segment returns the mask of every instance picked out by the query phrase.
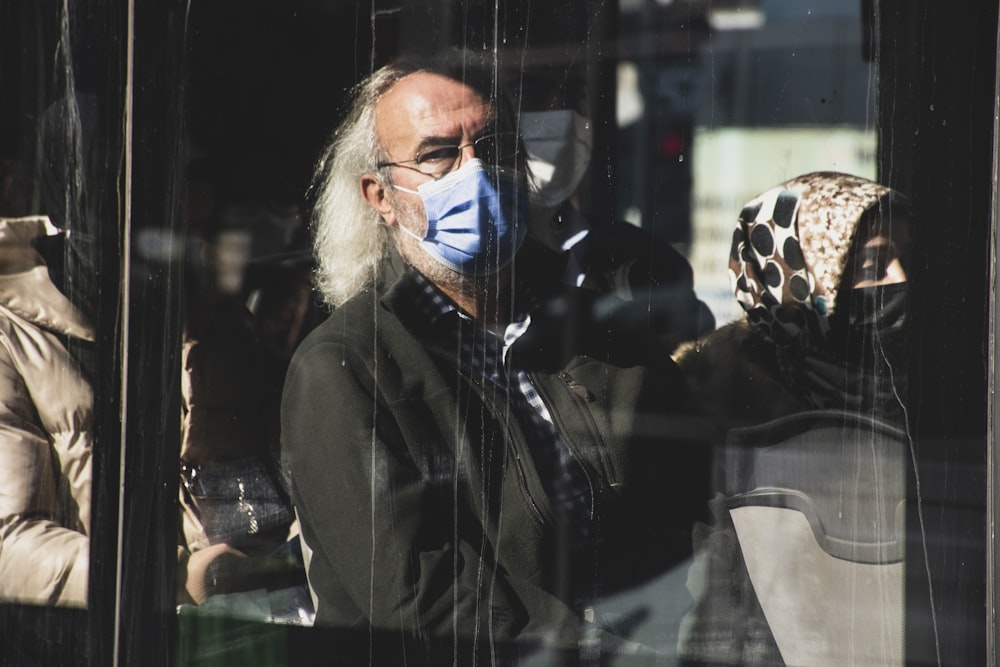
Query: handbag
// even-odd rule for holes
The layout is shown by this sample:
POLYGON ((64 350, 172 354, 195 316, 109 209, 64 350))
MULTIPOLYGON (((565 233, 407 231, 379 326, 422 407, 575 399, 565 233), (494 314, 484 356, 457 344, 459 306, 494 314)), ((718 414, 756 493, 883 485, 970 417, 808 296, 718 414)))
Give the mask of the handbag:
POLYGON ((279 531, 287 530, 294 518, 291 501, 281 484, 270 460, 255 456, 228 461, 207 463, 196 466, 181 462, 181 480, 190 495, 209 541, 213 544, 224 543, 239 547, 258 543, 279 531))

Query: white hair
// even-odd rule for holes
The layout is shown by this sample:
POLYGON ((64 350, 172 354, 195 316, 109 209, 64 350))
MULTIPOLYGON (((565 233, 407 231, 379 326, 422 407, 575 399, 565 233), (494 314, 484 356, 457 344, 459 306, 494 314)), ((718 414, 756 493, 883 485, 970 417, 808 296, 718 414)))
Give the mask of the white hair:
POLYGON ((340 305, 373 283, 379 265, 389 251, 392 240, 389 227, 383 224, 379 215, 364 199, 360 183, 363 174, 375 172, 382 150, 377 140, 375 126, 375 107, 379 99, 397 82, 415 71, 406 65, 389 65, 378 70, 356 88, 354 102, 347 117, 324 150, 318 162, 313 183, 315 195, 312 214, 313 247, 317 262, 315 277, 316 286, 324 302, 333 308, 340 305))
MULTIPOLYGON (((361 177, 367 173, 377 173, 387 186, 391 186, 390 172, 375 165, 388 158, 377 137, 375 123, 375 107, 383 95, 404 78, 417 72, 428 71, 461 81, 495 103, 501 92, 496 65, 482 55, 457 48, 428 58, 400 60, 380 68, 355 88, 353 102, 346 118, 325 148, 317 164, 311 190, 313 196, 312 211, 313 248, 317 263, 314 282, 323 300, 329 307, 337 307, 361 291, 373 285, 381 262, 386 259, 394 241, 392 229, 383 223, 379 215, 365 200, 361 188, 361 177)), ((512 117, 514 107, 507 98, 504 107, 512 117)))

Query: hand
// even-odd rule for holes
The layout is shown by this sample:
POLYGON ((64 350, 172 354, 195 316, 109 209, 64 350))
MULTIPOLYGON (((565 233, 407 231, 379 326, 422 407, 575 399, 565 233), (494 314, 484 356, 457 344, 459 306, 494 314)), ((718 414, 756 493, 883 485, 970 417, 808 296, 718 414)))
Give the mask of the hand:
POLYGON ((220 543, 205 548, 192 553, 188 560, 187 567, 187 580, 185 586, 186 590, 196 604, 202 604, 217 587, 210 572, 210 565, 218 558, 222 556, 242 558, 246 558, 246 554, 224 543, 220 543))

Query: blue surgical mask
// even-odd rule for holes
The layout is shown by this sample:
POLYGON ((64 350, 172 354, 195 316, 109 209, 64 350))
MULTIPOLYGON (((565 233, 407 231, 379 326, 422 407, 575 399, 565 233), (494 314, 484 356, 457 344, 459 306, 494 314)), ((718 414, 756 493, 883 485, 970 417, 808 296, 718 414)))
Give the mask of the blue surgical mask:
POLYGON ((421 248, 434 259, 450 269, 467 276, 491 275, 509 264, 521 246, 527 231, 528 202, 524 188, 514 171, 498 167, 488 167, 478 159, 471 159, 458 169, 439 179, 422 184, 414 191, 395 185, 396 189, 421 196, 427 217, 427 230, 422 238, 400 224, 400 229, 420 241, 421 248))

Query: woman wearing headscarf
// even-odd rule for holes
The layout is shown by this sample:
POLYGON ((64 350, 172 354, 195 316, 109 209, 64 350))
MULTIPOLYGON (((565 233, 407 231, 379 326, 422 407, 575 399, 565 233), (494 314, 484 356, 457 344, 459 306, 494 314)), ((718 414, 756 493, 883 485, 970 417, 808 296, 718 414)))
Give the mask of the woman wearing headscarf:
POLYGON ((905 251, 910 214, 907 200, 894 190, 863 178, 833 172, 818 172, 800 176, 767 191, 746 204, 740 215, 731 246, 729 269, 736 297, 746 314, 745 319, 726 325, 699 341, 681 346, 675 356, 704 407, 729 427, 752 425, 804 410, 836 408, 862 412, 898 423, 902 418, 905 371, 902 367, 906 296, 905 251))
MULTIPOLYGON (((808 477, 805 488, 847 489, 846 504, 878 517, 878 531, 892 522, 834 463, 846 459, 851 470, 868 463, 854 455, 853 440, 829 439, 810 455, 809 436, 799 443, 798 460, 788 460, 788 449, 770 448, 769 469, 758 468, 758 453, 734 453, 731 448, 747 433, 771 433, 770 426, 817 415, 832 415, 833 421, 881 424, 893 434, 905 424, 906 249, 911 215, 907 201, 898 192, 867 179, 839 173, 820 172, 798 176, 767 191, 744 205, 734 232, 729 264, 734 293, 747 316, 679 349, 674 356, 686 374, 697 400, 731 436, 719 463, 725 489, 712 503, 715 526, 696 526, 694 538, 697 557, 688 580, 697 606, 687 619, 680 650, 686 665, 718 664, 741 665, 834 664, 866 640, 837 635, 834 596, 823 577, 834 571, 821 562, 824 552, 793 567, 783 558, 800 543, 754 542, 734 524, 734 514, 733 477, 755 489, 770 484, 766 477, 774 469, 792 470, 789 489, 808 477), (788 610, 800 610, 828 615, 827 627, 804 632, 788 610), (763 578, 747 569, 756 554, 763 554, 771 573, 763 578)), ((850 624, 871 613, 888 619, 897 605, 887 597, 871 604, 854 600, 848 604, 850 624)), ((893 570, 870 571, 882 593, 896 589, 902 565, 893 570)), ((895 663, 901 644, 875 637, 881 665, 895 663)), ((855 591, 860 579, 835 574, 832 589, 855 591)), ((883 480, 891 496, 901 477, 883 480)), ((892 618, 868 625, 894 628, 892 618)))

